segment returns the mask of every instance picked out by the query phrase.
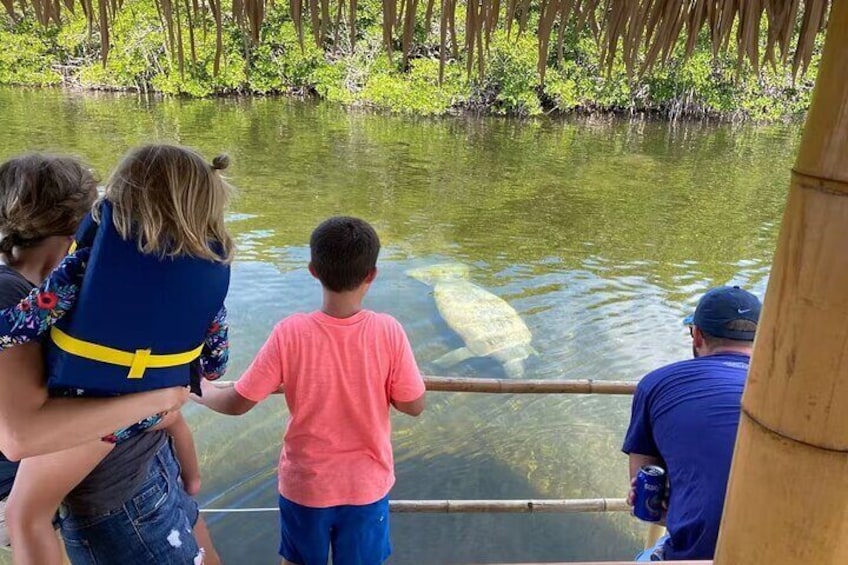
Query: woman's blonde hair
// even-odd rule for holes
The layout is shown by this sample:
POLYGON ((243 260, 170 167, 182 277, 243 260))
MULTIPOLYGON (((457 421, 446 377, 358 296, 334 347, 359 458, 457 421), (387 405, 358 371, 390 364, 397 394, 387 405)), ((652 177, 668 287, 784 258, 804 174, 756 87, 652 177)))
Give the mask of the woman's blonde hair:
POLYGON ((232 192, 231 186, 220 176, 219 171, 228 168, 229 160, 225 155, 217 156, 210 165, 193 149, 176 145, 156 144, 133 149, 122 161, 107 183, 104 196, 113 206, 113 224, 123 239, 136 238, 140 252, 172 257, 187 255, 229 264, 234 255, 234 243, 225 226, 224 213, 232 192))
POLYGON ((90 170, 74 158, 33 153, 14 158, 0 165, 0 254, 11 255, 15 247, 23 248, 36 246, 49 236, 72 236, 96 199, 96 179, 90 170))

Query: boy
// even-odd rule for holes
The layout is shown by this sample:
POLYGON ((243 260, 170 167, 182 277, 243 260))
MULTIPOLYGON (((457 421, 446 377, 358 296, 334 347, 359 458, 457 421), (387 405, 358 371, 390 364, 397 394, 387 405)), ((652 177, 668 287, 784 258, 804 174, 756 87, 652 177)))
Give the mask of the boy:
POLYGON ((363 309, 362 301, 377 273, 376 263, 380 246, 377 234, 368 223, 352 217, 333 217, 320 224, 311 235, 309 272, 323 284, 323 303, 321 311, 291 315, 278 324, 243 376, 231 388, 205 387, 199 402, 222 414, 241 415, 276 391, 283 391, 290 413, 279 464, 279 504, 281 516, 281 554, 284 564, 326 565, 331 546, 334 565, 378 565, 391 555, 388 519, 388 493, 394 482, 389 413, 390 405, 411 416, 419 416, 425 405, 425 388, 407 338, 400 324, 393 317, 363 309))

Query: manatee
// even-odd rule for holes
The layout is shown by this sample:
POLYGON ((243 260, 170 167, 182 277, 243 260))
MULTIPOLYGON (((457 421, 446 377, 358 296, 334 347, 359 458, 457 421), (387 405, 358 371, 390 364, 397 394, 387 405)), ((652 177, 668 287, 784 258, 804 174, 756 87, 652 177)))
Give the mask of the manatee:
POLYGON ((532 334, 516 311, 506 301, 469 281, 470 269, 466 264, 450 263, 412 269, 405 274, 433 287, 433 292, 438 311, 452 329, 462 337, 466 346, 450 352, 435 360, 436 364, 445 367, 451 366, 470 358, 487 356, 499 361, 509 378, 521 378, 524 374, 523 360, 536 352, 531 346, 532 334))

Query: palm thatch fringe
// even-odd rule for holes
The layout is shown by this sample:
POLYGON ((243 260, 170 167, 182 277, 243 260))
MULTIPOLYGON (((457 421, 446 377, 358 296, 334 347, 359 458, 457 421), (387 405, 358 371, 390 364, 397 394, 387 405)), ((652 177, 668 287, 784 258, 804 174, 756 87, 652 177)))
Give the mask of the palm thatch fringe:
MULTIPOLYGON (((811 60, 816 34, 826 26, 830 3, 826 0, 466 0, 464 29, 467 73, 484 73, 483 55, 492 34, 503 18, 507 34, 513 34, 516 22, 519 34, 526 32, 532 7, 538 6, 539 72, 543 81, 550 54, 550 40, 555 28, 559 29, 556 54, 562 60, 563 31, 568 24, 593 30, 602 48, 602 61, 611 66, 618 53, 630 73, 642 72, 668 62, 681 38, 685 41, 684 56, 691 55, 702 30, 707 27, 714 54, 735 48, 740 65, 748 60, 756 72, 761 64, 791 64, 793 75, 805 72, 811 60), (761 54, 760 28, 764 21, 767 28, 765 48, 761 54)), ((217 38, 216 71, 219 67, 222 27, 221 0, 183 0, 154 0, 167 32, 167 46, 182 68, 184 57, 181 17, 183 11, 190 30, 189 42, 193 61, 195 56, 194 22, 202 22, 207 6, 215 21, 217 38)), ((290 11, 302 45, 304 9, 308 12, 315 44, 319 47, 326 45, 330 25, 334 27, 334 42, 338 43, 338 29, 345 10, 351 47, 355 42, 357 0, 290 0, 290 11)), ((42 25, 61 24, 61 7, 72 11, 76 4, 84 11, 92 30, 96 18, 101 37, 103 61, 108 57, 110 26, 116 12, 121 9, 121 0, 98 0, 97 16, 91 0, 19 0, 20 10, 25 13, 29 7, 42 25)), ((389 56, 399 47, 405 64, 413 47, 413 35, 417 24, 419 0, 383 0, 383 40, 389 56)), ((440 0, 440 78, 448 57, 458 58, 457 23, 457 0, 440 0)), ((266 11, 266 0, 232 0, 233 20, 248 32, 254 43, 258 42, 266 11)), ((14 0, 0 0, 9 16, 15 20, 18 16, 14 0)), ((428 0, 425 21, 429 33, 434 10, 434 0, 428 0)))

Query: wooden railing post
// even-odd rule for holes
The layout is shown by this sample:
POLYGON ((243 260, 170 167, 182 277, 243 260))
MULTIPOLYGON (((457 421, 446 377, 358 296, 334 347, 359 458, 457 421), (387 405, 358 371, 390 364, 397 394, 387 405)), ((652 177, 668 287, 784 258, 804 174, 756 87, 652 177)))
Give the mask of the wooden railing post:
POLYGON ((848 0, 834 0, 819 74, 792 181, 749 374, 715 562, 719 565, 848 564, 848 30, 848 0))

